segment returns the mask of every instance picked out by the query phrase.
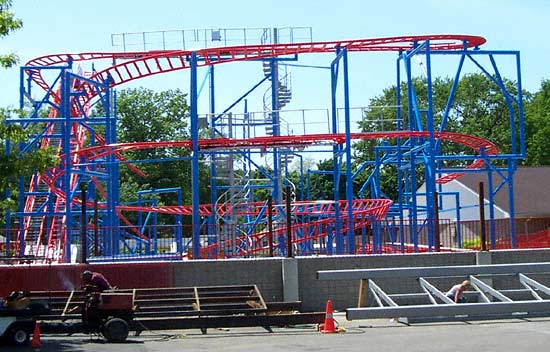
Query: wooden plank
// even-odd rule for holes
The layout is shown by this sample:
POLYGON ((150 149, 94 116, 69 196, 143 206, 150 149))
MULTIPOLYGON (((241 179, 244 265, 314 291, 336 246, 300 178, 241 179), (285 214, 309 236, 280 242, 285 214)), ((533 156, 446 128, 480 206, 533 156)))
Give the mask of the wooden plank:
POLYGON ((62 313, 61 315, 62 319, 67 313, 69 309, 69 306, 73 296, 74 292, 75 291, 71 291, 71 292, 68 298, 62 313))
POLYGON ((195 302, 193 304, 193 309, 197 311, 200 311, 201 307, 200 306, 200 302, 199 295, 197 287, 195 287, 194 290, 194 294, 195 302))
POLYGON ((261 305, 261 309, 262 308, 267 310, 267 306, 264 300, 262 295, 261 295, 260 291, 257 286, 258 285, 254 285, 255 294, 259 299, 261 305))
POLYGON ((359 290, 357 307, 360 308, 365 306, 366 297, 367 289, 367 280, 365 279, 360 279, 359 282, 359 290))

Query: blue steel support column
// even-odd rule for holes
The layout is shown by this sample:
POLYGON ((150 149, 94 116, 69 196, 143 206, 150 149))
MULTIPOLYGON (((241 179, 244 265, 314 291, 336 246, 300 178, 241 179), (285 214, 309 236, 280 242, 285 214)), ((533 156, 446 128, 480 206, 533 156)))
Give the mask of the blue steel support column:
POLYGON ((508 161, 508 185, 510 213, 510 225, 511 247, 516 249, 516 231, 515 214, 514 191, 513 179, 513 175, 515 171, 515 165, 516 161, 511 158, 508 161))
MULTIPOLYGON (((119 176, 119 161, 114 154, 107 155, 109 175, 108 184, 109 184, 107 204, 107 216, 108 220, 107 224, 109 227, 106 232, 110 234, 111 240, 111 255, 116 255, 120 254, 120 220, 116 212, 116 208, 120 202, 120 195, 119 191, 120 187, 119 176)), ((110 76, 106 82, 107 89, 105 93, 106 97, 104 106, 106 114, 106 140, 107 144, 113 144, 117 143, 116 122, 117 117, 116 112, 112 113, 110 92, 108 88, 112 79, 110 76)))
MULTIPOLYGON (((270 60, 271 78, 272 83, 271 88, 271 92, 272 102, 271 100, 273 135, 276 136, 280 136, 280 120, 278 102, 278 66, 275 58, 270 60)), ((276 204, 281 204, 282 202, 281 175, 278 150, 275 146, 273 149, 273 173, 274 177, 273 184, 273 198, 276 204)))
MULTIPOLYGON (((415 252, 418 252, 417 223, 418 218, 417 215, 417 197, 415 185, 416 185, 416 157, 415 152, 411 151, 410 154, 410 174, 408 178, 409 182, 407 189, 409 190, 409 194, 411 201, 411 205, 409 208, 408 216, 409 220, 409 234, 413 242, 415 252)), ((413 92, 413 85, 410 58, 406 53, 402 56, 404 64, 407 78, 407 94, 408 110, 409 130, 418 130, 418 125, 415 129, 414 120, 413 101, 414 97, 413 92)), ((410 141, 410 147, 411 149, 416 147, 416 142, 410 141)))
MULTIPOLYGON (((158 227, 156 226, 158 223, 158 213, 154 212, 153 215, 153 223, 154 225, 151 230, 152 233, 149 233, 149 240, 147 243, 146 250, 146 254, 151 254, 151 242, 153 242, 153 246, 152 253, 157 254, 158 254, 157 249, 158 251, 158 227)), ((159 199, 155 198, 153 203, 153 207, 157 207, 158 205, 158 200, 159 199)))
POLYGON ((353 222, 353 186, 352 171, 351 138, 350 114, 349 91, 348 62, 348 53, 347 49, 343 49, 343 62, 344 84, 344 102, 345 120, 346 162, 346 199, 348 203, 347 209, 348 225, 347 229, 348 245, 348 254, 355 254, 355 236, 353 222))
MULTIPOLYGON (((488 187, 489 205, 489 222, 490 226, 489 228, 490 232, 491 244, 491 249, 495 249, 496 237, 495 229, 494 214, 494 196, 495 194, 493 184, 493 173, 491 169, 487 166, 487 176, 488 182, 487 189, 488 187)), ((481 148, 481 155, 482 157, 486 154, 484 148, 481 148)), ((487 161, 484 162, 487 163, 487 161)))
POLYGON ((458 248, 462 248, 461 219, 460 215, 461 211, 460 206, 460 200, 458 191, 455 195, 456 218, 456 240, 458 248))
MULTIPOLYGON (((20 88, 19 105, 19 109, 23 109, 24 107, 24 98, 26 94, 24 83, 25 82, 24 78, 25 70, 22 68, 20 68, 20 73, 19 71, 20 77, 19 76, 20 82, 20 88)), ((30 73, 29 75, 29 79, 31 77, 32 73, 30 73)), ((30 94, 30 88, 27 93, 30 94)))
POLYGON ((301 201, 305 200, 304 195, 304 169, 303 156, 298 154, 295 156, 298 156, 300 160, 300 199, 301 201))
POLYGON ((398 57, 396 61, 396 107, 397 129, 398 131, 402 130, 403 126, 401 124, 401 116, 402 112, 401 101, 401 69, 400 64, 402 52, 400 51, 398 55, 398 57))
MULTIPOLYGON (((344 254, 344 247, 343 238, 341 232, 341 227, 339 203, 339 192, 340 166, 340 145, 335 145, 333 148, 333 178, 334 188, 335 230, 334 230, 336 242, 336 254, 344 254)), ((337 106, 336 99, 338 75, 339 61, 341 58, 341 50, 338 46, 336 50, 337 57, 331 62, 331 102, 332 124, 332 133, 338 133, 337 114, 337 106)), ((327 244, 327 250, 332 251, 332 242, 327 244)))
MULTIPOLYGON (((250 149, 246 149, 243 154, 245 155, 245 159, 242 164, 244 176, 247 180, 244 187, 244 200, 248 207, 250 207, 250 203, 252 200, 252 191, 250 183, 251 174, 250 173, 252 168, 251 161, 252 154, 250 149)), ((250 125, 248 111, 248 101, 246 98, 244 101, 243 128, 243 138, 251 138, 250 131, 251 126, 250 125)), ((252 218, 248 212, 245 216, 245 224, 250 224, 252 218)), ((248 233, 249 227, 244 230, 248 233)))
MULTIPOLYGON (((183 215, 179 214, 176 217, 176 237, 177 253, 182 254, 184 250, 183 247, 182 225, 182 216, 183 215)), ((182 206, 182 193, 180 188, 177 194, 178 206, 182 206)))
POLYGON ((519 119, 520 135, 520 149, 521 157, 525 158, 526 156, 525 135, 524 114, 523 100, 522 85, 520 59, 520 54, 518 51, 516 54, 516 60, 517 82, 517 86, 518 94, 517 99, 519 119))
POLYGON ((518 154, 516 131, 515 118, 515 113, 513 105, 513 99, 511 99, 510 95, 503 80, 502 79, 495 61, 493 55, 489 53, 489 58, 493 67, 494 71, 495 81, 501 90, 503 97, 504 98, 509 110, 509 128, 511 147, 511 154, 518 154))
POLYGON ((197 84, 197 53, 192 51, 190 59, 190 109, 191 129, 192 151, 192 166, 191 164, 192 172, 191 178, 192 190, 192 232, 193 258, 199 259, 200 254, 200 225, 199 204, 200 200, 199 195, 199 153, 198 138, 198 109, 197 105, 198 101, 197 84))
POLYGON ((436 177, 435 173, 436 159, 435 161, 436 147, 434 125, 433 102, 433 91, 431 65, 431 53, 429 41, 426 41, 426 57, 427 91, 427 98, 428 106, 426 119, 427 121, 427 127, 429 134, 428 165, 426 165, 427 174, 426 181, 426 196, 428 227, 428 241, 430 250, 435 247, 435 228, 440 225, 435 223, 435 212, 438 210, 434 208, 436 187, 435 181, 436 177))
MULTIPOLYGON (((64 256, 63 261, 69 263, 71 259, 71 251, 73 224, 71 213, 72 192, 71 191, 71 150, 70 146, 71 134, 70 90, 70 73, 67 69, 63 69, 61 75, 61 106, 62 132, 62 148, 64 155, 65 171, 64 169, 62 188, 61 188, 65 195, 65 228, 66 234, 65 241, 64 256)), ((70 68, 73 60, 69 59, 68 66, 70 68)))
MULTIPOLYGON (((24 255, 25 246, 24 235, 24 217, 20 215, 19 220, 19 228, 17 232, 18 236, 15 243, 19 243, 19 255, 22 256, 24 255)), ((20 68, 20 94, 19 109, 24 109, 24 101, 25 93, 31 94, 30 87, 26 93, 25 89, 24 80, 24 76, 25 72, 23 68, 20 68)), ((23 179, 24 178, 20 177, 19 184, 19 208, 18 206, 19 213, 24 213, 24 203, 23 199, 24 191, 23 179)), ((9 228, 11 222, 9 219, 9 208, 6 215, 6 234, 10 235, 9 228)), ((10 147, 10 142, 7 138, 6 143, 6 155, 9 155, 10 147)), ((9 250, 9 240, 10 236, 8 235, 6 237, 6 249, 9 250)), ((8 189, 6 192, 6 199, 10 199, 9 198, 11 191, 8 189)))
MULTIPOLYGON (((141 211, 139 211, 137 215, 138 215, 138 228, 141 233, 145 232, 143 217, 143 212, 141 211)), ((137 206, 141 208, 143 206, 142 199, 142 195, 145 193, 141 191, 138 191, 138 195, 137 206)), ((138 243, 138 248, 141 249, 141 242, 138 243)))
POLYGON ((397 171, 397 176, 398 198, 399 225, 400 243, 400 247, 402 254, 404 251, 404 215, 403 217, 404 210, 403 206, 404 196, 403 191, 404 193, 403 177, 403 173, 402 166, 403 168, 402 157, 402 149, 401 140, 399 137, 397 140, 397 165, 396 163, 397 171))
MULTIPOLYGON (((517 99, 519 119, 520 133, 520 151, 522 159, 526 157, 525 134, 523 101, 521 72, 520 57, 520 53, 516 52, 517 89, 518 93, 517 99)), ((514 193, 513 176, 515 172, 516 161, 510 158, 508 161, 508 176, 510 180, 508 183, 509 189, 510 225, 511 247, 516 249, 516 233, 515 210, 514 193)))
POLYGON ((462 71, 463 65, 466 57, 465 54, 462 54, 459 63, 453 82, 447 101, 446 108, 445 106, 444 114, 440 126, 439 131, 444 132, 449 114, 451 110, 452 104, 454 99, 454 95, 458 86, 460 79, 460 75, 462 71))
MULTIPOLYGON (((377 199, 382 197, 382 194, 380 178, 380 168, 381 164, 380 149, 379 147, 375 147, 375 154, 374 158, 375 162, 375 166, 374 175, 373 174, 375 188, 371 194, 371 198, 377 199)), ((382 247, 379 241, 380 237, 376 231, 373 231, 372 238, 372 248, 373 254, 380 253, 382 247)))
MULTIPOLYGON (((211 156, 212 163, 211 164, 211 203, 213 207, 213 212, 210 218, 210 227, 208 230, 209 235, 208 244, 212 244, 212 239, 217 242, 218 241, 217 228, 216 208, 217 204, 217 184, 216 153, 212 153, 211 156)), ((210 71, 210 92, 209 96, 210 102, 210 107, 209 111, 210 115, 211 131, 211 139, 215 138, 215 120, 216 122, 215 113, 215 85, 214 64, 209 67, 210 71)), ((215 249, 216 253, 215 252, 217 258, 217 249, 215 249)))
MULTIPOLYGON (((20 244, 19 251, 19 255, 23 256, 25 253, 26 242, 25 241, 25 227, 24 216, 20 216, 19 219, 18 242, 20 244)), ((23 177, 20 177, 19 180, 19 212, 20 214, 24 213, 25 204, 24 199, 25 186, 23 177)))
POLYGON ((409 186, 411 197, 411 206, 409 207, 410 235, 412 239, 414 247, 414 251, 418 253, 418 227, 417 204, 417 194, 415 186, 416 182, 415 157, 414 155, 411 155, 410 162, 410 176, 409 174, 410 182, 409 186))
MULTIPOLYGON (((271 111, 272 109, 271 118, 273 136, 280 136, 280 121, 278 99, 278 89, 279 85, 278 78, 278 65, 275 57, 270 60, 271 90, 271 111)), ((282 204, 282 188, 281 175, 282 173, 280 169, 279 156, 278 147, 273 147, 273 186, 272 197, 275 204, 282 204)), ((279 236, 279 248, 281 256, 286 256, 286 236, 279 236)), ((275 43, 277 40, 277 32, 274 28, 275 43)))
MULTIPOLYGON (((396 138, 397 150, 397 171, 398 193, 398 202, 399 222, 400 244, 401 252, 404 252, 404 210, 403 206, 404 198, 404 187, 403 182, 401 138, 396 138)), ((396 113, 397 123, 397 130, 400 131, 404 128, 401 124, 401 115, 402 111, 401 102, 401 58, 402 52, 399 52, 396 62, 396 101, 397 109, 396 113)))

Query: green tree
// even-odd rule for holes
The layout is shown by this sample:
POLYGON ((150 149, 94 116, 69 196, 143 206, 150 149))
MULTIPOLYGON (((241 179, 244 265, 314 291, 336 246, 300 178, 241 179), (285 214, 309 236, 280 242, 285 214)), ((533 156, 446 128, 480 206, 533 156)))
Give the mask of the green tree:
MULTIPOLYGON (((453 102, 445 121, 444 131, 462 133, 483 138, 493 142, 497 145, 501 153, 507 153, 511 152, 510 116, 507 103, 499 87, 489 78, 483 74, 469 74, 462 78, 455 93, 453 102)), ((371 108, 365 112, 365 118, 360 123, 359 127, 363 132, 396 130, 397 124, 397 110, 395 106, 397 88, 393 86, 383 90, 382 94, 374 98, 370 102, 371 108)), ((438 131, 444 118, 445 109, 452 85, 452 80, 448 78, 436 78, 433 82, 433 97, 434 124, 438 131)), ((396 140, 364 140, 354 143, 355 168, 367 161, 375 160, 375 147, 382 144, 389 146, 396 145, 396 140)), ((427 130, 425 115, 418 116, 409 116, 407 99, 408 89, 404 82, 401 87, 401 98, 402 104, 400 124, 403 130, 427 130)), ((395 165, 385 164, 380 170, 382 187, 387 196, 395 200, 397 193, 397 171, 395 165)), ((413 84, 419 109, 427 109, 427 86, 424 78, 415 78, 413 84)), ((474 154, 470 148, 453 142, 441 142, 442 154, 474 154)), ((363 184, 374 170, 374 165, 370 163, 354 181, 358 184, 363 184)), ((424 182, 424 175, 420 164, 416 169, 417 179, 417 187, 424 182)), ((516 94, 514 81, 503 80, 507 90, 512 94, 516 94)), ((465 166, 469 161, 446 162, 445 166, 465 166)), ((384 152, 380 151, 379 157, 383 156, 384 152)))
MULTIPOLYGON (((118 96, 117 103, 118 120, 117 137, 119 142, 153 142, 189 139, 189 135, 187 131, 188 109, 184 94, 177 90, 157 92, 144 88, 122 90, 118 96)), ((148 177, 143 178, 127 168, 123 168, 120 175, 121 181, 121 196, 123 201, 131 201, 136 199, 137 195, 136 190, 155 189, 181 186, 185 199, 190 199, 190 189, 189 184, 183 184, 190 179, 190 163, 184 160, 168 161, 162 160, 189 157, 189 151, 184 148, 157 148, 132 151, 124 154, 130 160, 151 161, 137 165, 148 177)), ((164 204, 176 204, 175 194, 165 194, 160 197, 164 204)))
MULTIPOLYGON (((485 75, 481 74, 472 74, 465 77, 460 81, 453 106, 454 113, 457 121, 456 127, 453 131, 484 138, 496 144, 500 153, 512 153, 511 146, 510 111, 505 99, 498 86, 485 75)), ((517 95, 516 83, 504 78, 504 84, 511 95, 517 95)), ((516 129, 519 137, 517 116, 514 116, 516 129)), ((511 103, 517 115, 518 107, 516 104, 511 103)), ((525 97, 530 95, 526 92, 524 92, 525 97)), ((520 140, 516 138, 516 143, 520 140)))
MULTIPOLYGON (((117 105, 118 124, 117 137, 119 143, 133 142, 183 141, 190 138, 188 122, 189 118, 189 109, 186 99, 186 95, 179 90, 171 90, 156 92, 142 87, 123 90, 118 94, 117 105)), ((166 147, 150 149, 136 150, 124 153, 125 159, 139 161, 135 165, 148 176, 143 177, 126 167, 121 167, 120 178, 120 193, 122 202, 132 202, 137 200, 137 191, 142 190, 147 190, 179 187, 182 192, 183 204, 191 204, 192 191, 191 186, 191 174, 190 149, 166 147)), ((199 177, 201 186, 200 193, 201 203, 210 203, 209 170, 205 164, 201 164, 199 177)), ((158 200, 160 205, 177 205, 177 193, 166 193, 155 196, 158 200)))
MULTIPOLYGON (((15 17, 15 14, 10 11, 12 4, 12 0, 0 0, 0 39, 8 35, 12 32, 21 28, 23 24, 22 20, 15 17)), ((14 53, 0 53, 0 66, 4 68, 10 67, 14 65, 18 62, 18 56, 14 53)))
POLYGON ((532 100, 528 101, 525 107, 525 117, 526 139, 527 156, 525 164, 531 166, 535 166, 550 165, 550 148, 548 148, 548 137, 550 134, 550 80, 544 80, 539 91, 534 94, 532 100))
POLYGON ((4 222, 4 215, 8 209, 13 210, 17 210, 17 197, 20 177, 29 178, 33 173, 45 171, 46 169, 55 165, 58 161, 58 157, 54 154, 52 150, 39 148, 35 145, 27 151, 22 152, 21 148, 30 142, 32 128, 24 129, 21 125, 14 123, 7 124, 6 119, 22 112, 0 107, 0 212, 1 215, 0 222, 4 222), (9 189, 10 194, 6 193, 9 189))
MULTIPOLYGON (((335 188, 333 170, 334 167, 332 159, 325 159, 317 163, 316 170, 311 173, 310 178, 305 182, 309 182, 310 192, 310 198, 314 200, 329 200, 334 199, 335 188)), ((341 178, 339 193, 341 199, 345 199, 345 179, 341 178)))

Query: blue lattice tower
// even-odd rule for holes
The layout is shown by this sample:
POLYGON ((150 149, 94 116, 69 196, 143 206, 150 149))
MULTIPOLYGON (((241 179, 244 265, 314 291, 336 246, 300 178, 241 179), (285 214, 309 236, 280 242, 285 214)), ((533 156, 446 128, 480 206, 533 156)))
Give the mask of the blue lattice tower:
MULTIPOLYGON (((379 197, 383 195, 378 170, 384 165, 394 165, 398 172, 398 198, 389 215, 393 219, 397 219, 401 240, 407 235, 417 251, 419 243, 418 235, 422 232, 427 233, 427 245, 430 251, 435 249, 435 213, 434 202, 437 193, 444 194, 442 185, 460 177, 464 173, 481 171, 487 175, 489 190, 488 194, 490 231, 493 246, 495 243, 494 208, 494 197, 499 190, 506 187, 510 204, 510 217, 511 241, 515 247, 514 201, 513 176, 517 162, 525 157, 525 146, 519 51, 490 51, 464 47, 462 51, 430 50, 430 41, 425 41, 416 45, 414 49, 400 52, 397 59, 396 122, 397 130, 417 131, 429 133, 427 137, 398 138, 393 146, 378 146, 376 150, 375 171, 369 180, 372 196, 379 197), (509 109, 509 126, 511 133, 511 152, 497 154, 493 152, 487 152, 484 146, 469 142, 471 147, 478 149, 478 153, 458 155, 442 155, 441 142, 437 134, 446 132, 448 117, 451 111, 455 93, 464 70, 464 61, 470 61, 490 80, 498 87, 509 109), (432 74, 432 58, 439 56, 451 56, 459 59, 452 86, 448 94, 446 107, 439 123, 435 123, 433 107, 432 74), (505 86, 495 59, 500 55, 514 58, 517 79, 514 87, 517 93, 513 93, 505 86), (413 82, 414 76, 412 59, 423 57, 425 62, 423 76, 426 86, 426 106, 420 106, 413 82), (402 126, 403 111, 401 97, 402 69, 405 76, 404 81, 407 87, 407 124, 402 126), (426 186, 425 194, 417 194, 417 179, 420 175, 415 170, 420 166, 426 186), (494 186, 491 180, 494 173, 501 175, 503 180, 500 185, 494 186), (445 162, 460 161, 465 166, 452 168, 445 166, 445 162), (480 61, 484 58, 489 61, 489 65, 483 65, 480 61)), ((457 214, 460 207, 457 200, 457 214)), ((455 142, 462 142, 459 138, 455 142)))
POLYGON ((10 215, 19 221, 18 240, 20 254, 31 254, 54 261, 67 262, 72 259, 71 246, 80 243, 81 209, 83 202, 80 198, 79 183, 89 183, 88 199, 83 200, 91 206, 95 198, 99 196, 98 187, 106 190, 105 201, 102 205, 102 219, 106 225, 103 244, 104 253, 109 254, 117 250, 118 221, 115 210, 118 203, 118 162, 115 155, 107 155, 101 160, 91 163, 87 162, 86 157, 78 155, 78 151, 87 146, 116 143, 116 120, 111 114, 111 101, 109 81, 98 82, 73 72, 71 56, 67 56, 65 65, 51 66, 21 66, 20 106, 30 103, 31 107, 30 115, 23 119, 12 119, 9 123, 20 123, 31 131, 37 131, 22 150, 37 148, 52 148, 60 153, 59 165, 41 174, 34 175, 29 183, 22 178, 20 184, 19 211, 10 215), (84 101, 83 97, 93 91, 98 97, 95 103, 102 105, 105 116, 91 117, 89 113, 93 104, 84 101), (41 92, 30 83, 32 78, 45 91, 41 92), (48 118, 41 117, 41 111, 49 109, 48 118), (43 94, 40 99, 31 98, 34 94, 43 94), (96 130, 105 131, 104 137, 96 130), (26 83, 24 79, 26 73, 29 77, 26 83))

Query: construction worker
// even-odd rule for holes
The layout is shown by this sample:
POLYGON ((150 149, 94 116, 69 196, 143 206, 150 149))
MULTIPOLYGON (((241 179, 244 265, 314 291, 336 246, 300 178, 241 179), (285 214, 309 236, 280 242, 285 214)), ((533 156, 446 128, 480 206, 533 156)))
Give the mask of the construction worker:
POLYGON ((471 287, 471 284, 469 280, 464 280, 462 283, 454 285, 445 295, 456 303, 466 303, 466 297, 463 296, 462 293, 467 290, 471 287))
POLYGON ((113 289, 107 279, 100 273, 87 270, 82 273, 81 276, 85 290, 93 292, 102 292, 106 290, 110 290, 113 289))

